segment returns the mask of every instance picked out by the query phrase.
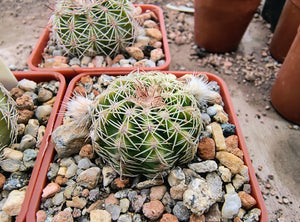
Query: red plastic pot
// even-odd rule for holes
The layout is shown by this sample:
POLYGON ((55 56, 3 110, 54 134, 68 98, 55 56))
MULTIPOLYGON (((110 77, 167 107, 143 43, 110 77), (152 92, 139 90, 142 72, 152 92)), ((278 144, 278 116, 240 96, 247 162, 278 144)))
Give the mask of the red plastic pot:
POLYGON ((271 54, 277 61, 282 62, 283 62, 295 37, 297 33, 297 29, 300 23, 300 0, 287 0, 285 4, 280 17, 270 44, 270 50, 271 54))
POLYGON ((194 41, 198 46, 206 49, 207 51, 224 53, 223 52, 233 51, 237 49, 242 37, 248 26, 261 0, 226 0, 228 1, 220 0, 194 0, 194 6, 195 10, 194 17, 194 41))
POLYGON ((300 26, 299 24, 298 32, 294 40, 279 72, 275 82, 271 90, 271 100, 272 104, 278 112, 288 120, 300 125, 300 102, 299 104, 300 98, 300 66, 300 26))
MULTIPOLYGON (((200 73, 207 75, 210 81, 215 81, 219 84, 220 88, 220 93, 222 97, 224 104, 224 109, 227 113, 229 117, 229 122, 236 126, 236 133, 239 139, 239 146, 242 150, 244 154, 244 162, 248 167, 252 194, 257 201, 257 206, 261 211, 260 222, 267 222, 268 220, 267 212, 259 187, 251 162, 242 133, 229 93, 227 87, 225 83, 222 79, 215 75, 208 73, 200 73)), ((42 189, 46 186, 47 180, 47 176, 48 168, 53 159, 55 151, 53 144, 49 142, 46 152, 44 156, 38 177, 39 184, 37 182, 30 202, 29 209, 26 219, 31 222, 36 221, 36 213, 39 209, 41 200, 42 189)), ((67 89, 63 102, 64 104, 67 103, 72 96, 73 91, 76 85, 80 80, 84 76, 88 75, 93 76, 99 76, 104 73, 100 73, 89 73, 81 74, 72 79, 67 89)), ((66 106, 62 106, 59 111, 60 115, 56 120, 54 128, 55 128, 61 125, 63 121, 63 117, 66 110, 66 106)), ((172 73, 179 77, 185 74, 190 73, 199 74, 194 72, 172 71, 168 71, 165 73, 172 73)), ((125 73, 120 74, 116 73, 106 73, 109 75, 125 75, 129 73, 125 73)))
MULTIPOLYGON (((50 30, 47 28, 45 28, 39 39, 30 56, 28 59, 28 64, 30 69, 37 71, 54 71, 59 72, 64 75, 68 79, 70 79, 78 74, 86 72, 117 72, 115 71, 128 72, 133 70, 137 68, 135 67, 97 67, 93 68, 85 67, 81 67, 71 68, 73 67, 65 68, 40 68, 39 65, 42 61, 42 54, 46 46, 49 39, 50 30)), ((135 5, 142 8, 144 13, 147 9, 153 11, 158 18, 159 26, 163 37, 162 41, 163 45, 163 49, 165 56, 165 61, 166 61, 163 65, 155 67, 142 67, 140 68, 146 71, 155 70, 168 70, 170 63, 171 59, 168 44, 162 10, 160 7, 153 5, 135 5)))
POLYGON ((55 102, 53 105, 52 111, 48 121, 44 136, 42 141, 40 147, 30 179, 28 186, 23 204, 20 212, 16 219, 17 222, 25 221, 27 212, 29 207, 29 203, 34 190, 34 187, 38 177, 38 173, 42 164, 42 161, 47 149, 49 141, 53 128, 56 117, 61 104, 62 99, 63 99, 66 88, 66 84, 65 79, 61 74, 53 72, 43 72, 45 73, 37 72, 23 72, 17 71, 13 73, 17 79, 19 81, 23 79, 28 79, 36 82, 37 83, 47 81, 56 80, 60 82, 60 85, 57 93, 55 102))

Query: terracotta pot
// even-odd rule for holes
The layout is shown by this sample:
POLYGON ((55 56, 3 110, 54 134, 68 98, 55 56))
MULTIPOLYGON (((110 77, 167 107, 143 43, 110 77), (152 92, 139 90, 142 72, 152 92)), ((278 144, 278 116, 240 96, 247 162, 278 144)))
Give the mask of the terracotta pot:
POLYGON ((23 202, 21 210, 19 214, 16 219, 16 222, 23 222, 27 220, 25 220, 29 205, 30 200, 33 193, 34 187, 37 180, 39 170, 41 166, 42 160, 45 154, 46 150, 53 128, 55 120, 57 116, 57 113, 60 107, 62 99, 63 99, 66 88, 66 83, 64 78, 61 74, 53 72, 49 72, 45 73, 29 71, 27 72, 14 71, 13 73, 17 79, 19 81, 23 79, 28 79, 36 82, 36 83, 55 80, 61 82, 57 93, 55 102, 52 109, 51 114, 49 117, 45 132, 39 150, 37 157, 35 161, 35 164, 30 176, 30 180, 27 188, 25 198, 23 202))
POLYGON ((294 39, 297 33, 297 29, 300 23, 300 0, 287 0, 285 4, 280 17, 276 28, 271 42, 270 45, 270 50, 271 54, 277 61, 282 62, 283 62, 294 39))
MULTIPOLYGON (((219 77, 215 75, 208 73, 199 73, 183 71, 168 71, 164 73, 170 73, 174 74, 178 77, 182 76, 188 73, 199 74, 206 74, 210 81, 216 81, 220 87, 220 93, 222 97, 224 104, 224 109, 227 114, 229 118, 229 122, 236 126, 236 134, 239 139, 239 148, 243 151, 244 157, 244 163, 248 166, 248 170, 250 179, 251 190, 251 194, 257 201, 257 206, 261 211, 260 222, 267 222, 268 220, 267 212, 259 186, 256 178, 254 169, 253 169, 250 157, 247 150, 244 138, 242 134, 241 128, 238 122, 237 116, 234 110, 233 104, 230 97, 227 87, 224 81, 219 77)), ((53 157, 55 154, 54 144, 50 141, 40 168, 38 179, 39 183, 36 183, 35 189, 30 202, 29 209, 25 220, 32 222, 36 221, 36 213, 40 207, 42 190, 47 184, 47 174, 50 163, 53 161, 53 157)), ((64 104, 67 103, 72 96, 75 87, 81 78, 88 75, 92 77, 95 76, 99 76, 104 73, 95 72, 97 73, 87 73, 81 74, 73 78, 68 87, 66 91, 64 99, 62 103, 64 104)), ((63 117, 66 111, 66 106, 62 106, 59 111, 60 115, 57 117, 55 124, 54 129, 59 126, 63 123, 63 117)), ((117 73, 112 73, 105 73, 111 75, 125 75, 129 72, 117 73)))
POLYGON ((262 11, 262 16, 265 20, 271 24, 271 29, 273 33, 275 29, 282 11, 283 7, 285 3, 285 0, 275 0, 277 1, 271 0, 266 0, 262 11))
POLYGON ((237 49, 242 37, 250 22, 261 0, 226 0, 228 1, 220 0, 194 0, 194 6, 195 10, 194 17, 194 35, 195 43, 200 47, 204 48, 208 51, 215 52, 222 52, 233 51, 237 49))
MULTIPOLYGON (((92 68, 88 67, 84 67, 52 68, 42 68, 38 65, 42 63, 42 55, 49 39, 50 30, 47 28, 45 28, 33 50, 28 60, 28 65, 31 70, 38 71, 54 71, 63 74, 66 79, 69 80, 80 73, 96 71, 97 72, 127 72, 136 69, 136 67, 98 67, 92 68)), ((142 4, 140 5, 135 5, 142 8, 143 12, 150 10, 154 12, 158 19, 158 21, 163 38, 162 39, 162 48, 165 55, 165 64, 155 67, 139 67, 145 71, 154 70, 168 70, 171 60, 165 26, 164 21, 163 12, 161 8, 157 6, 153 5, 142 4)))
POLYGON ((300 102, 299 104, 300 98, 300 26, 299 24, 298 32, 292 44, 285 60, 279 72, 271 91, 271 101, 276 110, 283 116, 288 120, 297 123, 295 124, 300 124, 300 102))

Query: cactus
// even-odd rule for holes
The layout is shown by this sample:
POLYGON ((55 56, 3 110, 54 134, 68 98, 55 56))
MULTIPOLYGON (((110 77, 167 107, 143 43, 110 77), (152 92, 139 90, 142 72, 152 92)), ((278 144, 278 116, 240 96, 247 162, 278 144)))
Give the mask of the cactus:
POLYGON ((52 24, 52 30, 54 38, 58 45, 62 46, 66 51, 68 55, 71 55, 81 57, 85 55, 93 56, 98 55, 112 56, 118 53, 134 42, 136 30, 136 23, 133 18, 134 8, 130 2, 126 0, 63 0, 57 2, 55 6, 54 12, 50 20, 52 24))
POLYGON ((106 90, 97 97, 93 104, 91 109, 92 121, 92 128, 91 137, 95 151, 117 171, 120 175, 131 176, 135 176, 141 174, 151 178, 165 175, 169 169, 177 165, 187 163, 193 159, 197 148, 198 139, 202 128, 201 115, 197 105, 197 101, 184 84, 176 80, 173 75, 168 75, 158 72, 150 72, 142 74, 138 72, 134 72, 126 76, 120 77, 113 81, 106 90))
POLYGON ((14 100, 10 97, 10 94, 2 84, 0 82, 0 151, 7 146, 8 146, 15 141, 17 133, 17 115, 16 104, 14 100))

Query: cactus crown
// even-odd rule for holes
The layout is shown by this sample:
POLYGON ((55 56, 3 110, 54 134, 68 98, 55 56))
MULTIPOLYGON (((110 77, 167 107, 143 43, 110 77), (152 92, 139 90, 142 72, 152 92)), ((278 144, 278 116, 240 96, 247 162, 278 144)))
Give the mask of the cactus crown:
POLYGON ((133 43, 136 34, 136 24, 133 17, 133 13, 134 7, 129 1, 125 0, 63 0, 57 2, 51 21, 52 25, 52 31, 54 35, 54 40, 66 50, 67 54, 81 57, 84 55, 91 55, 89 56, 102 55, 109 56, 117 54, 126 47, 133 43))
POLYGON ((14 100, 10 97, 10 94, 2 84, 0 82, 0 151, 7 146, 8 146, 15 141, 17 133, 17 115, 16 104, 14 100))
POLYGON ((114 168, 120 175, 133 176, 140 174, 150 177, 162 176, 173 166, 191 161, 194 157, 202 125, 200 112, 197 106, 197 101, 184 84, 178 81, 172 76, 157 72, 150 72, 141 74, 138 72, 134 72, 126 76, 120 77, 110 84, 108 88, 96 98, 91 109, 92 119, 92 129, 91 138, 96 152, 114 168))

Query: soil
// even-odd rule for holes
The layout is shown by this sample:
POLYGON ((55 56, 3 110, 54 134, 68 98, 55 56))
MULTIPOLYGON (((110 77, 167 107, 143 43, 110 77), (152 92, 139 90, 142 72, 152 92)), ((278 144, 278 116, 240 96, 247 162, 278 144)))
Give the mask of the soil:
MULTIPOLYGON (((197 48, 193 40, 193 28, 194 18, 192 13, 184 13, 165 7, 168 2, 161 0, 152 1, 144 0, 143 2, 133 1, 135 3, 149 3, 158 5, 163 9, 172 61, 169 70, 206 71, 218 75, 226 82, 242 129, 247 146, 267 208, 269 221, 300 221, 300 166, 298 162, 300 155, 300 130, 299 126, 287 121, 276 112, 270 102, 270 91, 281 65, 270 56, 269 49, 269 43, 272 36, 269 25, 260 16, 260 7, 251 22, 241 42, 237 51, 223 54, 213 54, 197 48)), ((13 70, 27 70, 27 59, 38 38, 47 22, 51 11, 51 3, 37 0, 0 0, 1 7, 0 12, 0 56, 6 65, 13 70)), ((169 2, 173 4, 192 6, 193 1, 182 0, 169 2)))

